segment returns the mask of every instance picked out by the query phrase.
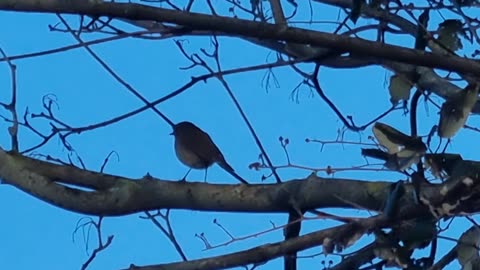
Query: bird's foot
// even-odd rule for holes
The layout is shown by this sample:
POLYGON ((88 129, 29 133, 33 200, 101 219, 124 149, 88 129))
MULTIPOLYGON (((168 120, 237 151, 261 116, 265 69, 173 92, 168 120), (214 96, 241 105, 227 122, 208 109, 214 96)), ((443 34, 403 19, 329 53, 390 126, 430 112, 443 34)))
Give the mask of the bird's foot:
POLYGON ((151 181, 153 181, 155 178, 151 175, 150 174, 148 171, 147 173, 144 177, 143 175, 143 179, 151 181))
POLYGON ((177 181, 180 182, 186 182, 186 178, 185 177, 179 180, 177 181))

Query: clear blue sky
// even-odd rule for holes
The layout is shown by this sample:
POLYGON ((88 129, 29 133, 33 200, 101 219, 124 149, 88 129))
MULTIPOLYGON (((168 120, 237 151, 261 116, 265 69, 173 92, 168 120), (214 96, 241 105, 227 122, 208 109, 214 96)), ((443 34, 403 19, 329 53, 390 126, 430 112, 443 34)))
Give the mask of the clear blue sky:
MULTIPOLYGON (((290 139, 289 154, 293 164, 318 168, 331 167, 347 167, 364 164, 359 148, 351 146, 328 145, 321 151, 319 144, 305 144, 305 138, 334 140, 342 123, 319 97, 304 86, 300 87, 298 102, 292 99, 292 90, 303 80, 289 68, 278 68, 273 71, 278 82, 265 87, 265 70, 228 76, 227 80, 275 164, 284 166, 286 159, 277 137, 282 136, 290 139)), ((96 123, 144 105, 103 70, 82 47, 62 53, 16 61, 18 81, 18 110, 22 116, 27 106, 32 113, 41 113, 42 96, 54 93, 58 104, 57 117, 75 127, 96 123)), ((0 269, 78 269, 88 257, 81 233, 72 234, 79 219, 86 216, 69 212, 43 202, 6 184, 0 187, 0 211, 4 218, 0 225, 0 269)), ((138 179, 148 172, 158 178, 180 179, 188 169, 175 158, 170 126, 153 112, 148 111, 113 125, 69 137, 69 141, 90 170, 98 171, 108 153, 115 150, 119 156, 108 163, 105 172, 138 179)), ((188 91, 156 107, 176 122, 187 120, 193 122, 209 133, 238 173, 253 183, 260 183, 263 171, 248 170, 248 164, 257 161, 259 151, 227 94, 218 81, 212 79, 197 84, 188 91)), ((191 76, 205 74, 203 69, 185 71, 178 68, 189 65, 171 39, 158 41, 134 39, 124 39, 92 47, 118 74, 150 100, 164 96, 189 81, 191 76)), ((173 210, 171 219, 177 237, 189 260, 232 252, 283 239, 282 230, 207 251, 195 234, 205 233, 212 245, 228 241, 229 237, 212 221, 216 219, 235 236, 254 234, 271 227, 270 221, 280 226, 286 222, 287 215, 272 214, 218 213, 173 210)), ((140 214, 104 219, 103 236, 115 235, 113 244, 96 258, 89 269, 115 269, 128 267, 131 263, 141 265, 171 262, 181 260, 172 245, 151 222, 139 218, 140 214)), ((389 73, 380 68, 371 67, 353 70, 321 69, 320 81, 326 93, 345 115, 354 115, 356 123, 362 124, 390 107, 387 86, 389 73)), ((56 15, 46 15, 0 12, 0 46, 10 56, 55 48, 77 43, 69 34, 49 31, 48 26, 58 23, 56 15)), ((264 63, 275 59, 275 55, 240 39, 220 38, 223 69, 264 63)), ((465 143, 474 139, 476 134, 464 129, 455 138, 451 150, 458 151, 467 159, 476 159, 475 149, 465 143)), ((421 134, 426 134, 438 118, 436 107, 419 105, 421 134)), ((368 172, 342 172, 334 176, 397 181, 402 175, 368 172)), ((0 63, 0 101, 7 102, 10 98, 10 72, 6 63, 0 63)), ((66 159, 69 154, 56 137, 36 152, 66 159)), ((187 50, 198 53, 200 48, 211 49, 209 38, 184 37, 187 50)), ((209 169, 208 181, 214 183, 237 183, 218 166, 209 169)), ((398 110, 383 121, 407 132, 408 119, 398 110)), ((22 128, 20 132, 20 148, 25 149, 38 143, 40 139, 22 128)), ((470 225, 462 219, 456 219, 444 236, 457 237, 470 225)), ((296 169, 283 169, 278 172, 283 179, 305 178, 311 171, 296 169)), ((318 230, 335 223, 320 220, 304 222, 302 233, 318 230)), ((299 259, 299 269, 318 268, 325 256, 299 259)), ((0 121, 0 145, 4 150, 11 147, 7 129, 9 124, 0 121)), ((336 21, 337 10, 326 9, 315 13, 317 19, 336 21)), ((345 140, 366 140, 371 133, 369 129, 360 134, 347 132, 345 140)), ((50 129, 45 120, 35 119, 31 123, 47 134, 50 129)), ((279 269, 283 260, 278 259, 260 267, 265 270, 279 269)), ((440 240, 439 256, 452 246, 451 242, 440 240)), ((203 171, 192 171, 188 179, 203 180, 203 171)), ((343 211, 330 210, 337 214, 366 215, 360 211, 343 211)), ((88 251, 97 244, 92 231, 88 251)), ((331 30, 334 25, 316 25, 317 29, 331 30)), ((320 253, 320 246, 301 254, 320 253)), ((478 126, 478 117, 471 117, 469 123, 478 126)), ((413 39, 404 39, 401 44, 411 46, 413 39)), ((78 23, 78 17, 68 16, 70 23, 78 23)), ((100 35, 84 35, 85 39, 97 39, 100 35)), ((458 269, 458 263, 451 263, 447 269, 458 269)), ((364 244, 372 239, 364 237, 359 243, 364 244)), ((355 251, 360 246, 355 246, 346 252, 355 251)), ((326 258, 338 261, 338 257, 330 256, 326 258)), ((1 109, 2 115, 7 116, 7 112, 1 109)), ((306 18, 301 13, 298 20, 306 18)))

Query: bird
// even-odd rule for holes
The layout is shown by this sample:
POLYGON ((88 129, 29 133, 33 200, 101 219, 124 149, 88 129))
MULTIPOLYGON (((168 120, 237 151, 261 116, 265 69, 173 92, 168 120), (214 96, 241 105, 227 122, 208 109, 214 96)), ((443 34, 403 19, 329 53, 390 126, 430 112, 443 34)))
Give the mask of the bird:
POLYGON ((174 135, 175 139, 174 147, 177 158, 185 165, 190 168, 189 170, 183 179, 185 179, 191 169, 201 169, 205 169, 205 178, 206 180, 207 169, 215 163, 216 163, 222 168, 236 178, 236 179, 245 184, 250 184, 237 174, 234 170, 227 162, 219 149, 208 134, 192 123, 187 121, 183 121, 174 125, 172 135, 174 135))
POLYGON ((465 89, 461 91, 456 93, 445 101, 441 106, 439 123, 438 128, 438 134, 441 138, 445 138, 449 139, 453 137, 465 124, 469 115, 475 104, 477 100, 480 84, 476 83, 474 84, 469 84, 465 89))

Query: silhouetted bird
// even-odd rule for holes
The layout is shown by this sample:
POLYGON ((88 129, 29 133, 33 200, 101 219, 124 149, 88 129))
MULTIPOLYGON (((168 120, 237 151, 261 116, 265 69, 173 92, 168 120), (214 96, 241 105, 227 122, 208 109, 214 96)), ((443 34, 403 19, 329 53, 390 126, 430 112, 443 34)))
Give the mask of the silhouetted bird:
MULTIPOLYGON (((217 163, 221 167, 237 179, 243 183, 248 184, 248 182, 238 175, 230 165, 226 161, 223 155, 207 133, 206 133, 192 123, 184 121, 186 122, 181 122, 173 126, 173 132, 170 134, 175 136, 175 151, 178 159, 191 169, 187 173, 192 169, 203 169, 207 170, 213 163, 217 163)), ((205 170, 205 181, 207 172, 205 170)))

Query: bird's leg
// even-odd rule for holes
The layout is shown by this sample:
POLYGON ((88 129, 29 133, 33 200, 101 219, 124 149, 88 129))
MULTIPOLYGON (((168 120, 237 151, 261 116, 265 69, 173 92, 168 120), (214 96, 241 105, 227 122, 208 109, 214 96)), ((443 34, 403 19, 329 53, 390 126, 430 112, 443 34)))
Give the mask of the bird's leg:
POLYGON ((205 183, 206 181, 207 175, 208 167, 205 169, 204 180, 205 183))
POLYGON ((192 169, 190 168, 182 179, 178 181, 181 182, 186 181, 186 178, 192 169))
POLYGON ((150 181, 153 181, 154 180, 153 175, 152 177, 148 171, 147 174, 142 178, 150 181))

